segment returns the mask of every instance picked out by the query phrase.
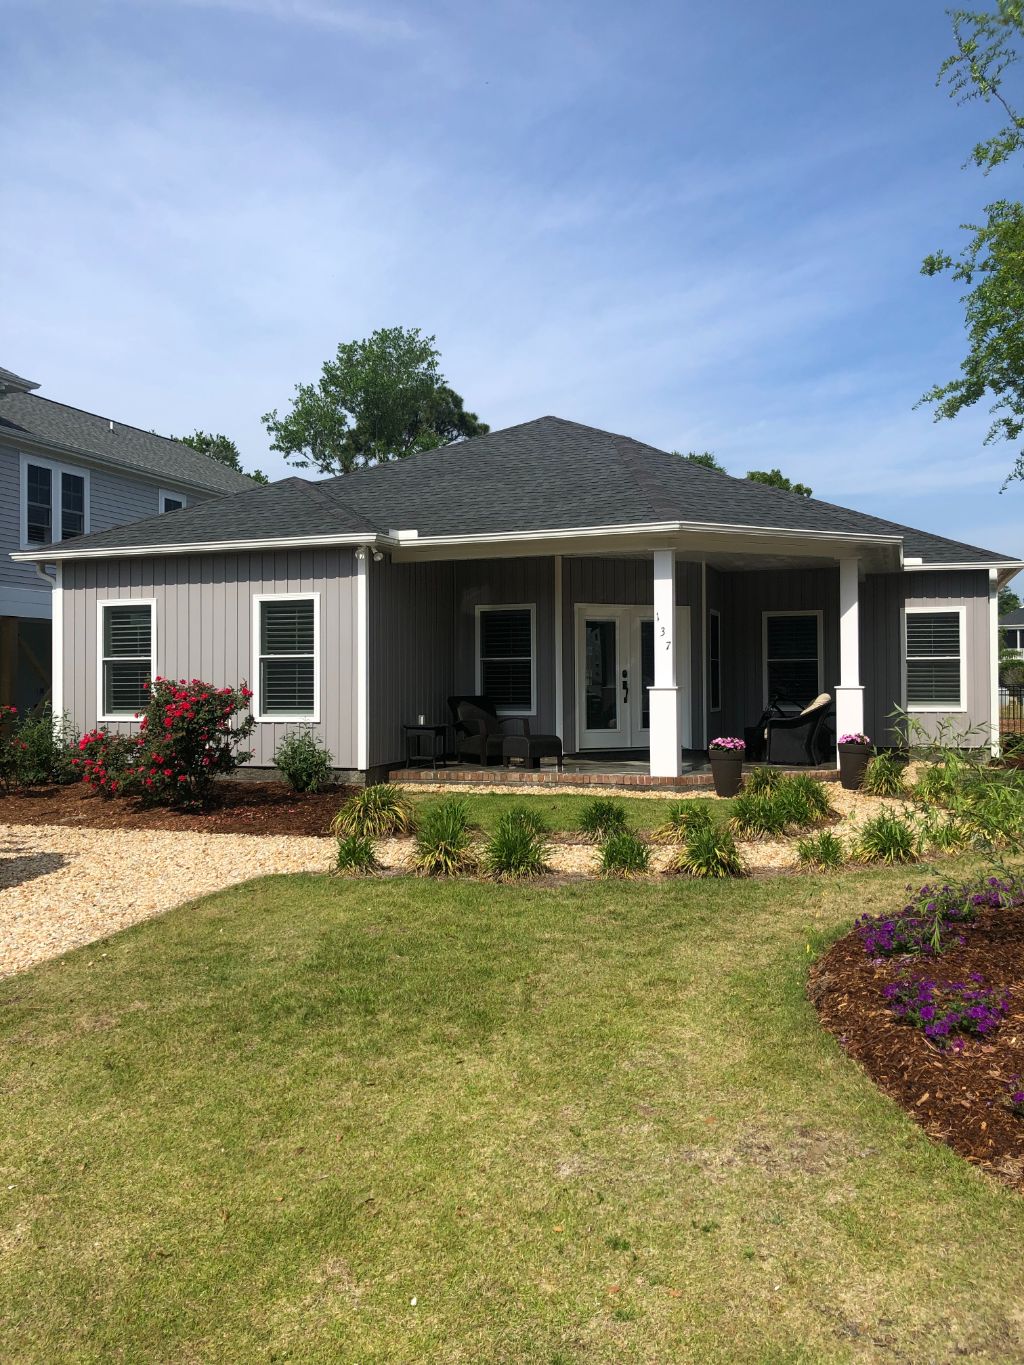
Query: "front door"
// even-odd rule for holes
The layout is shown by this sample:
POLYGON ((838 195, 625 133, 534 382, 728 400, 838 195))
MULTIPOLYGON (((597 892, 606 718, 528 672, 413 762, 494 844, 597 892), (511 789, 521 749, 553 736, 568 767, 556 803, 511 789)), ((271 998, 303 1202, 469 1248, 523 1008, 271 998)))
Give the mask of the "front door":
MULTIPOLYGON (((650 709, 649 690, 654 680, 654 626, 652 606, 580 605, 576 609, 576 658, 577 740, 579 749, 626 749, 650 747, 650 709)), ((676 652, 682 726, 683 747, 689 747, 689 607, 677 609, 676 652)))

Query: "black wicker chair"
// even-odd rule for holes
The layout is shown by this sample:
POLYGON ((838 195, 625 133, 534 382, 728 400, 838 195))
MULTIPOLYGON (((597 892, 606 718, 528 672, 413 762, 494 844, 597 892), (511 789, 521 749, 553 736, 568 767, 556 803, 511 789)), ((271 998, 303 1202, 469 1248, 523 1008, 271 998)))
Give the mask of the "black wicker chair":
POLYGON ((448 697, 448 704, 454 718, 455 744, 456 757, 460 760, 485 765, 503 762, 503 742, 507 733, 505 726, 518 725, 522 734, 529 736, 529 722, 522 717, 499 717, 490 698, 482 695, 448 697))
POLYGON ((828 732, 826 723, 832 707, 832 697, 828 694, 823 694, 796 716, 772 717, 766 722, 766 758, 769 763, 792 765, 818 766, 824 759, 824 736, 828 732))

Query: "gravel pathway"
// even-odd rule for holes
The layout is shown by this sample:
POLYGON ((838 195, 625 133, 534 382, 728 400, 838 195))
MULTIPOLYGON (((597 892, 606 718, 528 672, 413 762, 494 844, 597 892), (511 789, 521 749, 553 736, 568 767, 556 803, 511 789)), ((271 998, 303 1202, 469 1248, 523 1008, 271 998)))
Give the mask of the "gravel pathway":
POLYGON ((333 856, 334 840, 288 836, 215 835, 179 832, 86 830, 55 826, 0 825, 0 978, 159 914, 185 901, 251 878, 272 873, 328 870, 333 856))

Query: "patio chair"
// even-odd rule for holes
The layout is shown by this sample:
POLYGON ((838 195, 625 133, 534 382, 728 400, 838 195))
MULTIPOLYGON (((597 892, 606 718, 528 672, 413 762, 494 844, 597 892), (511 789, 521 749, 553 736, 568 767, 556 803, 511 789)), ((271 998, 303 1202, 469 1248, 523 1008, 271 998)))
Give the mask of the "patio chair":
POLYGON ((520 733, 529 737, 529 721, 520 717, 498 717, 489 698, 480 695, 471 697, 449 697, 449 706, 455 717, 455 746, 457 759, 484 765, 503 762, 503 742, 506 736, 506 726, 515 725, 521 727, 520 733))
POLYGON ((765 726, 766 758, 769 763, 816 766, 823 761, 823 736, 827 729, 826 723, 832 704, 831 694, 823 693, 796 715, 770 718, 765 726))

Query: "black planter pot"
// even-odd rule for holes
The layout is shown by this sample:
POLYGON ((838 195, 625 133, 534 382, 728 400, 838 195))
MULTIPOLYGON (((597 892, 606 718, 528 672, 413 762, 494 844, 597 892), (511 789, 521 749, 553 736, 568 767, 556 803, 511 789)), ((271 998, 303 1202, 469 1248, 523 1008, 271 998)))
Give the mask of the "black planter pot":
POLYGON ((709 750, 708 753, 716 794, 721 797, 731 797, 737 794, 741 786, 743 765, 745 760, 745 751, 723 751, 709 750))
POLYGON ((838 744, 840 779, 842 787, 849 790, 857 790, 861 788, 867 767, 873 755, 872 746, 861 744, 838 744))

